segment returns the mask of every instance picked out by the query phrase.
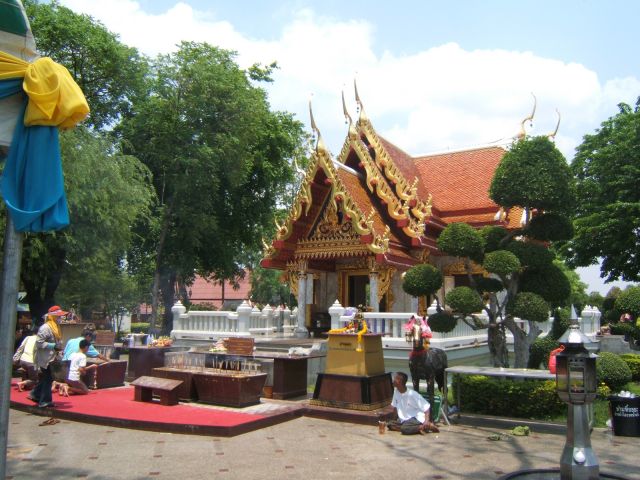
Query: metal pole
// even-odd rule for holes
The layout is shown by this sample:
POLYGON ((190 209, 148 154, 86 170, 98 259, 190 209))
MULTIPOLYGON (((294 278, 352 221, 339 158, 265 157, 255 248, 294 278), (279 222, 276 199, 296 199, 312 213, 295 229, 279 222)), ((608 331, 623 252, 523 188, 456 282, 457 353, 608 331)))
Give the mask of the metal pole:
POLYGON ((6 478, 6 466, 10 397, 12 362, 17 314, 17 301, 22 251, 23 235, 16 231, 11 217, 7 212, 4 242, 4 251, 0 298, 0 479, 6 478))

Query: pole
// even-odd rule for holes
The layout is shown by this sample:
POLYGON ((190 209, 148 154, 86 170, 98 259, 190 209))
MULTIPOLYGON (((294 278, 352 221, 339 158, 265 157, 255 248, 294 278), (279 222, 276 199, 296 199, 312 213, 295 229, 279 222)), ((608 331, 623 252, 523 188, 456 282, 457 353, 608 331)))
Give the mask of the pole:
POLYGON ((6 478, 6 466, 10 397, 12 362, 17 314, 17 300, 21 261, 23 236, 15 230, 11 217, 7 212, 4 242, 4 251, 0 298, 0 479, 6 478))

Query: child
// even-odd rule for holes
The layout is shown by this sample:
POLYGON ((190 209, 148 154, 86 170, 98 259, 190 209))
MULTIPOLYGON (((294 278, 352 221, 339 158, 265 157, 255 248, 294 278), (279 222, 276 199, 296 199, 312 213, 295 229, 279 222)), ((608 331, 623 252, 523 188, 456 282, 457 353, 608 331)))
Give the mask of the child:
POLYGON ((90 344, 86 339, 80 340, 79 351, 74 353, 69 357, 70 361, 69 371, 67 381, 68 389, 68 393, 82 395, 88 394, 89 389, 80 378, 83 375, 90 369, 95 369, 99 366, 96 363, 88 367, 86 365, 86 353, 90 345, 90 344))

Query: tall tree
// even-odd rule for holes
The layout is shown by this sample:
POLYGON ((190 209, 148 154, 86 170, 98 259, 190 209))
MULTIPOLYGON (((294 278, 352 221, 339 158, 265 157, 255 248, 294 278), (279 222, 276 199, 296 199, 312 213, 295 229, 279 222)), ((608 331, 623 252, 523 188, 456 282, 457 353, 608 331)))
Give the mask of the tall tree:
MULTIPOLYGON (((77 279, 87 276, 87 271, 96 274, 99 269, 111 271, 125 255, 134 233, 131 227, 141 215, 146 215, 154 199, 154 192, 151 187, 148 169, 135 158, 118 153, 111 141, 96 133, 80 128, 61 134, 61 149, 71 224, 66 230, 53 233, 25 234, 21 279, 25 288, 32 313, 37 318, 54 302, 55 294, 64 276, 77 279)), ((91 288, 87 285, 87 300, 92 295, 91 288)))
POLYGON ((560 267, 554 263, 555 254, 546 247, 548 242, 570 238, 572 233, 570 221, 566 218, 575 203, 575 188, 569 167, 562 155, 545 136, 518 141, 505 155, 496 170, 490 188, 490 196, 499 205, 506 208, 518 207, 523 209, 526 222, 522 228, 508 231, 500 227, 486 227, 479 231, 466 224, 458 223, 447 226, 438 239, 438 248, 449 255, 463 259, 471 287, 457 287, 448 293, 445 300, 459 319, 476 329, 487 328, 491 361, 494 366, 509 366, 506 344, 506 329, 514 336, 515 367, 524 368, 527 364, 529 347, 541 332, 537 324, 546 320, 551 306, 564 304, 571 296, 571 283, 560 267), (490 274, 490 278, 478 278, 472 275, 472 262, 479 264, 490 274), (515 322, 518 317, 528 322, 528 333, 515 322), (481 311, 485 313, 484 319, 474 313, 481 311))
POLYGON ((135 99, 144 96, 144 80, 148 67, 147 60, 134 49, 120 42, 117 35, 107 30, 101 23, 86 15, 76 13, 54 1, 47 3, 38 3, 34 0, 23 1, 35 37, 38 51, 41 55, 50 57, 67 68, 85 95, 91 110, 87 123, 98 129, 116 124, 120 118, 128 114, 135 99))
POLYGON ((608 281, 619 279, 630 281, 640 281, 640 192, 640 98, 634 108, 622 103, 618 105, 620 112, 602 123, 596 133, 585 136, 571 165, 577 180, 578 204, 575 220, 575 237, 561 250, 573 266, 584 266, 594 264, 601 258, 601 276, 608 281))
POLYGON ((303 142, 302 125, 288 114, 270 111, 264 90, 256 86, 254 82, 268 80, 271 69, 255 66, 244 72, 235 62, 233 53, 205 44, 183 42, 176 53, 157 57, 153 71, 152 94, 135 108, 135 115, 124 123, 122 132, 132 153, 144 161, 154 175, 154 185, 159 201, 155 214, 154 228, 146 237, 147 246, 152 245, 155 261, 152 328, 155 327, 158 298, 161 291, 165 310, 164 330, 171 330, 170 310, 174 300, 175 282, 190 284, 196 271, 207 278, 231 279, 243 271, 243 266, 254 262, 261 249, 261 238, 271 231, 274 211, 286 192, 286 186, 292 179, 292 157, 303 142))

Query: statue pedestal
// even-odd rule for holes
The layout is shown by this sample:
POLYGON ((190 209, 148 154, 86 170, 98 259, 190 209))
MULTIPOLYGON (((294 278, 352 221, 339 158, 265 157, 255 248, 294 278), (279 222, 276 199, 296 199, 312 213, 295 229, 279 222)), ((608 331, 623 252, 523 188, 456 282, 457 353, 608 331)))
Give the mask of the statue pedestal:
POLYGON ((390 404, 393 394, 393 388, 390 374, 385 372, 381 336, 376 334, 363 335, 361 345, 363 351, 356 351, 358 345, 357 334, 329 334, 328 349, 325 372, 318 375, 314 392, 309 404, 332 407, 359 410, 372 410, 382 408, 390 404))

